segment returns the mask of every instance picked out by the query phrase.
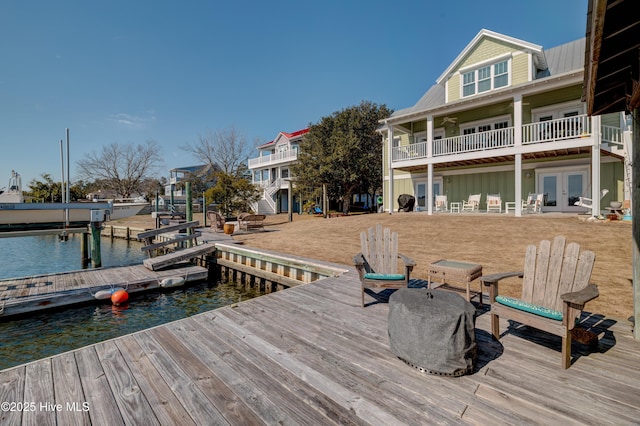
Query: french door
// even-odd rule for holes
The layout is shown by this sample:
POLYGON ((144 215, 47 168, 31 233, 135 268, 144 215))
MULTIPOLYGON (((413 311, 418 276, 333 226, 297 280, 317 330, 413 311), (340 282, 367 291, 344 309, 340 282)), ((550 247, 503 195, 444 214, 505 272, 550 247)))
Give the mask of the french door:
MULTIPOLYGON (((414 191, 416 200, 416 206, 417 210, 427 211, 427 190, 428 184, 426 180, 415 181, 414 191)), ((441 195, 443 191, 442 189, 443 181, 442 177, 434 177, 432 184, 432 196, 434 204, 436 195, 441 195)))
POLYGON ((543 172, 538 174, 537 187, 537 193, 544 193, 544 199, 542 211, 551 212, 579 212, 584 210, 574 205, 580 196, 591 196, 585 192, 588 188, 588 170, 575 170, 573 171, 543 172))

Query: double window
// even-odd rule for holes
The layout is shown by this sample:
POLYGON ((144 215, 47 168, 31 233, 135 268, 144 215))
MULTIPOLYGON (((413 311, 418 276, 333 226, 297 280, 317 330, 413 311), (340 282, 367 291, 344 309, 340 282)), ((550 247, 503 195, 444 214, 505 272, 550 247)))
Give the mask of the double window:
POLYGON ((485 92, 509 85, 509 60, 503 60, 503 61, 475 69, 462 74, 462 96, 465 97, 485 92))

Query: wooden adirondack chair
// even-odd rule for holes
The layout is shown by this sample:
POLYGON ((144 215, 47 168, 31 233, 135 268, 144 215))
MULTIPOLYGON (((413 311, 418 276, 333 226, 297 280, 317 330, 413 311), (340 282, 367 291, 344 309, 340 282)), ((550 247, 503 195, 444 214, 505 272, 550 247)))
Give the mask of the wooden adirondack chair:
POLYGON ((397 232, 391 232, 389 228, 383 229, 379 223, 375 228, 369 228, 367 232, 361 231, 361 252, 354 256, 354 264, 358 272, 362 285, 362 306, 364 307, 365 288, 394 289, 408 286, 411 271, 416 264, 412 259, 398 253, 398 237, 397 232), (398 259, 401 259, 404 265, 404 273, 398 273, 398 259))
POLYGON ((491 306, 492 335, 497 341, 500 335, 499 328, 499 316, 560 336, 562 340, 562 368, 569 368, 571 361, 571 332, 585 304, 599 295, 597 286, 589 283, 596 255, 592 251, 584 250, 580 253, 580 245, 571 242, 565 246, 566 239, 562 236, 556 236, 552 243, 547 240, 541 241, 538 249, 535 245, 528 245, 526 252, 524 272, 510 272, 484 276, 480 279, 489 289, 489 298, 491 306), (500 296, 498 292, 498 283, 501 279, 520 275, 523 279, 521 299, 500 296))

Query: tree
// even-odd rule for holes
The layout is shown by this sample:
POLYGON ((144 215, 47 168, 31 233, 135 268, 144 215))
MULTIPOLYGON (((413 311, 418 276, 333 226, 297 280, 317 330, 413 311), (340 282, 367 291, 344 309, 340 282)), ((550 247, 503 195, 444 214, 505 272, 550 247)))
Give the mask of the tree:
POLYGON ((114 190, 121 198, 129 198, 134 192, 138 192, 147 179, 152 178, 161 160, 160 149, 155 141, 148 141, 144 144, 133 145, 133 144, 122 145, 115 143, 104 147, 100 153, 93 152, 77 162, 80 177, 88 181, 101 180, 107 189, 114 190))
POLYGON ((205 198, 208 203, 213 203, 218 204, 220 213, 225 216, 231 215, 235 212, 244 212, 249 211, 252 203, 258 201, 261 195, 260 190, 245 178, 223 171, 216 172, 216 184, 205 192, 205 198))
POLYGON ((43 181, 41 181, 34 179, 29 182, 29 190, 26 194, 32 197, 34 202, 62 202, 61 187, 61 183, 53 180, 50 174, 41 174, 43 181))
POLYGON ((209 129, 205 135, 199 135, 197 143, 184 145, 182 149, 190 153, 196 158, 207 163, 213 169, 218 169, 228 174, 237 174, 238 170, 248 156, 249 145, 245 136, 238 132, 234 126, 214 132, 209 129))
POLYGON ((392 111, 385 106, 362 100, 359 106, 353 106, 334 113, 330 116, 322 118, 320 122, 309 127, 309 131, 301 142, 297 163, 292 166, 292 173, 297 179, 297 184, 301 190, 313 191, 320 184, 326 183, 329 198, 343 201, 343 212, 348 212, 353 195, 359 193, 367 193, 373 196, 382 185, 382 137, 377 131, 380 120, 388 117, 392 111))

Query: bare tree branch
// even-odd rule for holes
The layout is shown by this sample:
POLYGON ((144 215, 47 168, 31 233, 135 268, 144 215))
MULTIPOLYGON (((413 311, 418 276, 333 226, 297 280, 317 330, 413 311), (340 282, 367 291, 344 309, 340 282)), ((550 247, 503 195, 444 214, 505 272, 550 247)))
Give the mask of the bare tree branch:
POLYGON ((205 135, 199 135, 198 140, 196 143, 186 145, 180 148, 190 153, 199 161, 204 161, 214 169, 218 168, 228 174, 236 174, 247 158, 251 147, 248 143, 246 137, 242 134, 233 126, 222 130, 214 131, 209 129, 205 135))
POLYGON ((103 147, 99 153, 93 152, 77 162, 79 178, 88 181, 101 180, 110 189, 116 191, 120 197, 127 198, 141 189, 144 181, 153 177, 161 161, 160 149, 155 141, 148 141, 144 144, 134 146, 133 144, 121 145, 116 143, 103 147))

